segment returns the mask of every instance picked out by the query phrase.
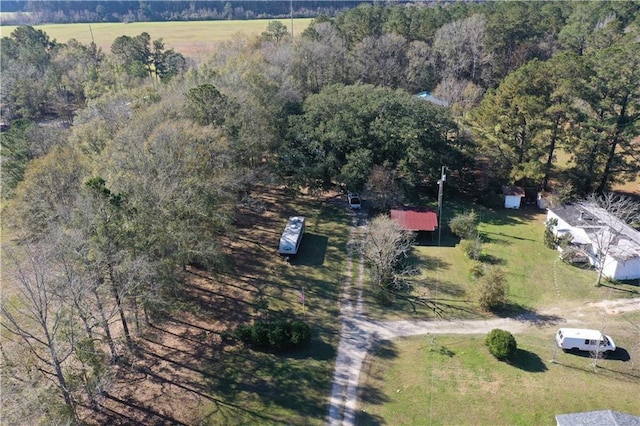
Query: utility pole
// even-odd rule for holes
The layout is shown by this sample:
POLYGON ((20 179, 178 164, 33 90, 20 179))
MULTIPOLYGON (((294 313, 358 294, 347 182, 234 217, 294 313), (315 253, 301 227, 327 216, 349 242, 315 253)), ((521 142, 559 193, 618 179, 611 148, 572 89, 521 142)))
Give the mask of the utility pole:
POLYGON ((294 30, 293 7, 293 0, 290 0, 290 10, 291 26, 291 30, 292 40, 294 36, 294 30))
POLYGON ((441 243, 442 217, 442 213, 443 207, 442 209, 443 190, 444 182, 446 181, 445 166, 442 166, 441 173, 441 177, 437 182, 439 186, 438 199, 438 247, 440 247, 441 243))

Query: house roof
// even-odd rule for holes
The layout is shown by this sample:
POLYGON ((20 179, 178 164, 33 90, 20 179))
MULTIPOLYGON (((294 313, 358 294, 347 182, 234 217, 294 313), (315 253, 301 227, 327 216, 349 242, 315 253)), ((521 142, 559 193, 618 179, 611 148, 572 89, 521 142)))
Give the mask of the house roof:
POLYGON ((597 411, 576 413, 556 415, 555 417, 558 426, 583 426, 587 425, 592 426, 640 426, 640 417, 637 416, 610 410, 597 411))
POLYGON ((438 221, 436 212, 430 209, 424 208, 410 208, 398 208, 392 209, 390 213, 391 219, 395 220, 400 224, 403 229, 410 231, 434 231, 438 226, 438 221))
POLYGON ((417 94, 416 96, 420 98, 428 101, 436 105, 441 106, 448 107, 449 103, 446 101, 433 96, 428 92, 424 91, 417 94))
POLYGON ((524 188, 517 186, 504 186, 502 187, 503 195, 508 196, 512 196, 525 197, 525 192, 524 188))
MULTIPOLYGON (((593 244, 599 245, 601 243, 608 241, 613 241, 608 253, 608 255, 618 260, 623 260, 640 257, 640 232, 634 229, 630 226, 602 209, 585 204, 568 204, 561 206, 547 209, 557 216, 573 228, 582 228, 593 244)), ((559 230, 557 231, 567 232, 571 232, 571 230, 559 230)))

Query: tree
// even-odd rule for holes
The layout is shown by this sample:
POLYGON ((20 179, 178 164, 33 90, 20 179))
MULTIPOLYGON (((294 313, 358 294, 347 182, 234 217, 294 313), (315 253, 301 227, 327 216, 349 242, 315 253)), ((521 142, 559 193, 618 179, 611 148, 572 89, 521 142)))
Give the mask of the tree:
POLYGON ((48 35, 41 30, 37 30, 30 26, 22 26, 15 29, 9 37, 4 37, 0 40, 1 60, 1 78, 2 82, 0 90, 2 103, 2 115, 4 119, 22 118, 31 119, 39 118, 46 113, 49 106, 51 87, 56 85, 57 81, 51 80, 49 71, 52 53, 56 45, 55 41, 51 41, 48 35))
POLYGON ((44 378, 53 382, 66 408, 67 414, 72 421, 77 418, 75 401, 65 375, 65 362, 73 354, 73 321, 69 312, 64 305, 64 297, 56 291, 54 280, 56 269, 50 252, 42 245, 26 245, 23 253, 5 252, 12 265, 12 283, 17 291, 17 297, 4 298, 0 307, 0 326, 26 347, 35 364, 34 368, 38 370, 44 378))
POLYGON ((583 108, 586 118, 585 132, 580 143, 574 149, 574 171, 576 187, 583 194, 595 191, 601 193, 609 190, 612 183, 635 179, 640 169, 640 162, 636 161, 640 154, 637 145, 633 142, 639 133, 640 116, 637 112, 640 107, 640 89, 636 83, 640 77, 640 44, 637 40, 637 31, 632 31, 611 47, 596 52, 583 58, 588 75, 577 81, 577 90, 580 97, 585 103, 583 108))
POLYGON ((553 231, 558 224, 558 220, 555 218, 551 218, 545 222, 544 241, 545 246, 552 249, 556 248, 557 241, 555 235, 553 231))
POLYGON ((289 37, 289 33, 286 26, 282 22, 278 21, 269 21, 267 26, 267 30, 261 34, 263 40, 271 42, 278 44, 282 41, 289 37))
POLYGON ((153 72, 151 65, 151 58, 150 35, 144 32, 139 35, 133 37, 125 35, 117 37, 113 42, 111 46, 111 52, 117 60, 124 72, 131 76, 141 78, 147 76, 151 76, 153 72))
POLYGON ((211 84, 203 84, 189 90, 186 94, 187 101, 187 114, 197 123, 203 125, 207 125, 211 124, 220 125, 224 123, 225 118, 225 114, 228 108, 228 99, 225 95, 221 94, 217 88, 211 84))
POLYGON ((377 86, 382 86, 394 88, 403 87, 406 79, 406 72, 408 64, 407 53, 408 45, 406 41, 403 37, 393 34, 384 34, 378 37, 370 36, 365 38, 353 48, 351 52, 353 60, 351 77, 356 81, 360 81, 377 86))
POLYGON ((484 45, 484 30, 487 20, 484 15, 476 14, 470 17, 448 23, 444 25, 436 32, 433 49, 437 59, 439 75, 445 78, 466 79, 478 84, 481 80, 484 67, 487 61, 484 45))
POLYGON ((373 219, 368 227, 360 245, 360 252, 368 265, 372 280, 374 293, 383 298, 390 292, 398 291, 403 288, 404 283, 402 279, 401 265, 411 249, 413 234, 402 229, 398 223, 386 216, 378 216, 373 219))
POLYGON ((507 302, 508 291, 508 287, 504 273, 502 269, 495 267, 489 269, 487 273, 480 279, 477 294, 478 303, 481 308, 487 311, 495 311, 504 307, 507 302))
POLYGON ((492 171, 499 180, 515 183, 525 183, 547 185, 557 146, 567 146, 572 134, 573 124, 580 119, 575 114, 574 102, 575 96, 569 85, 570 79, 580 74, 572 56, 564 55, 547 62, 535 60, 531 61, 510 74, 502 81, 497 89, 489 91, 478 107, 471 112, 469 121, 480 144, 491 165, 492 171))
POLYGON ((397 183, 397 177, 395 171, 390 171, 383 166, 376 165, 371 168, 370 174, 366 182, 364 194, 367 199, 373 208, 382 211, 388 211, 391 207, 399 205, 403 199, 402 193, 397 183))
MULTIPOLYGON (((338 183, 341 176, 350 174, 354 167, 349 162, 366 157, 371 167, 382 166, 398 176, 396 183, 404 195, 415 194, 415 189, 438 176, 442 164, 450 164, 452 169, 460 164, 456 156, 456 127, 445 109, 433 105, 405 92, 367 85, 342 86, 335 85, 324 88, 319 94, 309 96, 303 104, 303 114, 290 117, 289 133, 280 148, 279 168, 282 174, 293 177, 298 184, 317 188, 338 183)), ((370 176, 371 169, 363 176, 370 176)))
POLYGON ((311 93, 319 93, 326 85, 341 83, 348 81, 347 62, 347 51, 344 40, 335 27, 329 22, 316 22, 310 27, 312 31, 310 35, 305 35, 295 44, 291 59, 291 76, 301 92, 305 96, 311 93))
POLYGON ((610 193, 600 194, 593 193, 579 203, 580 207, 597 219, 599 223, 589 231, 589 236, 593 242, 592 253, 595 257, 595 265, 598 273, 596 282, 596 286, 600 286, 604 271, 608 264, 613 261, 615 257, 623 257, 627 254, 624 247, 617 244, 619 240, 631 223, 640 220, 640 203, 627 196, 610 193))
POLYGON ((499 360, 507 360, 513 357, 517 351, 517 344, 515 339, 511 333, 505 330, 498 329, 494 329, 486 336, 485 343, 488 347, 491 354, 499 360))

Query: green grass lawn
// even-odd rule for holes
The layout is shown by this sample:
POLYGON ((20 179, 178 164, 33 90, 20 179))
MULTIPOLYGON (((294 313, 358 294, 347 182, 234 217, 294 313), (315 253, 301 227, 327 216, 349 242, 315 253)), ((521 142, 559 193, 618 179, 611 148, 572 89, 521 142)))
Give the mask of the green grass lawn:
MULTIPOLYGON (((598 311, 580 315, 579 319, 595 329, 603 324, 621 349, 614 359, 601 360, 596 370, 591 359, 555 349, 553 338, 557 325, 542 327, 516 337, 519 348, 516 360, 511 365, 494 360, 484 345, 484 336, 426 336, 399 339, 382 343, 368 361, 360 383, 360 404, 358 424, 428 425, 473 424, 512 425, 555 424, 555 414, 604 409, 618 410, 640 415, 636 391, 640 388, 640 365, 635 361, 640 355, 638 332, 640 328, 640 312, 604 316, 598 311)), ((557 251, 544 247, 543 240, 545 214, 535 210, 496 210, 450 201, 448 216, 474 208, 480 216, 479 230, 483 237, 483 257, 485 265, 504 268, 509 286, 510 314, 539 311, 552 306, 561 316, 564 308, 578 310, 588 303, 640 295, 637 284, 608 283, 595 288, 596 272, 567 265, 559 260, 557 251)), ((460 248, 460 241, 445 231, 438 247, 437 236, 422 236, 412 254, 413 262, 420 266, 421 272, 414 282, 413 294, 440 300, 452 306, 445 310, 445 316, 475 318, 491 316, 479 311, 473 303, 474 283, 468 272, 470 262, 460 248)), ((397 300, 387 310, 370 303, 372 316, 388 319, 435 317, 432 311, 397 300)))
MULTIPOLYGON (((115 23, 91 23, 37 25, 33 28, 44 31, 51 39, 64 44, 73 38, 86 45, 93 41, 105 52, 110 52, 110 47, 115 38, 125 35, 130 36, 136 36, 146 31, 150 36, 152 40, 163 39, 166 49, 172 48, 176 51, 186 56, 204 58, 210 54, 218 43, 234 39, 240 34, 255 36, 265 31, 270 20, 258 19, 254 20, 196 21, 115 23)), ((293 21, 294 36, 299 34, 310 25, 311 18, 300 18, 293 21)), ((1 26, 0 31, 1 37, 8 37, 16 26, 1 26)), ((291 31, 291 19, 279 20, 291 31)))
MULTIPOLYGON (((576 304, 608 298, 632 297, 640 295, 638 286, 617 283, 595 288, 596 271, 568 265, 560 260, 557 251, 545 247, 543 241, 545 213, 535 209, 512 210, 502 209, 495 210, 451 200, 447 205, 447 217, 452 218, 455 214, 473 209, 478 213, 480 224, 478 228, 484 242, 482 260, 485 267, 496 267, 504 269, 509 288, 509 309, 512 314, 529 311, 534 312, 550 305, 556 306, 565 303, 576 304)), ((420 274, 413 279, 413 295, 439 301, 445 311, 445 316, 474 318, 488 316, 475 307, 474 294, 477 282, 472 279, 469 271, 472 261, 466 257, 460 246, 460 240, 450 234, 449 229, 444 227, 438 247, 438 235, 420 235, 411 255, 411 262, 419 268, 420 274)), ((369 312, 375 317, 389 319, 434 317, 433 310, 398 299, 388 307, 377 306, 374 299, 368 298, 369 312)))
MULTIPOLYGON (((426 336, 383 342, 367 362, 365 378, 361 383, 357 425, 395 425, 552 425, 556 414, 609 409, 639 415, 638 392, 640 385, 640 369, 633 363, 633 356, 639 356, 637 347, 631 355, 631 360, 611 359, 599 360, 597 369, 593 367, 593 359, 556 350, 553 344, 553 330, 543 329, 524 335, 515 335, 519 349, 512 363, 500 362, 490 355, 484 343, 484 336, 426 336)), ((632 352, 634 339, 631 333, 619 342, 632 352)))

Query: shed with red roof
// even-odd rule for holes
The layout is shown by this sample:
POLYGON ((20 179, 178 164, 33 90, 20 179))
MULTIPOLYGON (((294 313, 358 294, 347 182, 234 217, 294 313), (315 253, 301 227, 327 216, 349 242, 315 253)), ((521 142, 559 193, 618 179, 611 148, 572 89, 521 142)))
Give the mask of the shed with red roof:
POLYGON ((399 223, 404 230, 411 231, 435 231, 438 226, 437 212, 427 208, 410 208, 395 208, 391 210, 390 215, 391 218, 399 223))

